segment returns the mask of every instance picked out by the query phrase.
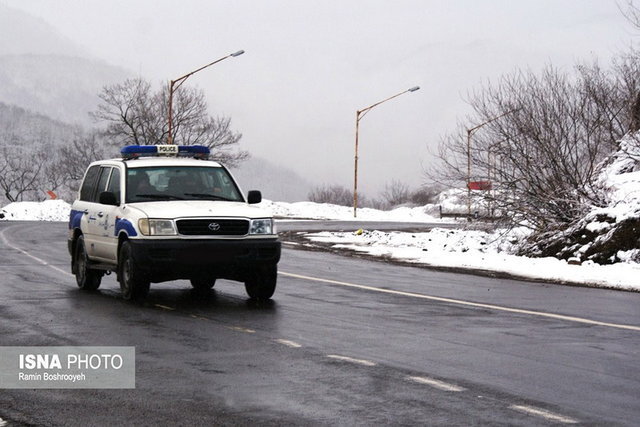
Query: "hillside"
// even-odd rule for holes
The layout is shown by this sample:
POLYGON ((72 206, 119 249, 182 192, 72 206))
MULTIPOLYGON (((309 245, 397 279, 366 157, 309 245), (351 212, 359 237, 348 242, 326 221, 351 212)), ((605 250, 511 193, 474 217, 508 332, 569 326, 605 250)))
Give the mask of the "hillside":
POLYGON ((98 102, 97 95, 103 86, 123 80, 131 74, 121 68, 112 66, 103 61, 91 58, 83 48, 59 34, 54 28, 44 21, 28 14, 0 4, 0 102, 11 104, 70 123, 85 124, 92 123, 87 112, 95 110, 98 102))
MULTIPOLYGON (((103 86, 119 82, 131 76, 125 69, 112 66, 99 59, 93 58, 79 45, 63 36, 53 27, 43 20, 18 10, 0 4, 0 137, 6 142, 17 141, 18 145, 45 144, 57 146, 70 142, 73 138, 95 125, 87 113, 96 110, 99 101, 98 94, 103 86)), ((305 200, 312 185, 294 172, 263 159, 251 158, 234 172, 245 190, 254 189, 262 190, 264 197, 273 200, 294 201, 305 200)))
POLYGON ((88 56, 84 49, 72 41, 64 37, 52 26, 45 21, 20 10, 12 8, 0 3, 0 56, 29 54, 40 55, 83 56, 88 56))
POLYGON ((45 144, 51 147, 57 147, 68 144, 71 140, 83 131, 81 127, 68 124, 54 119, 44 114, 36 113, 14 105, 10 105, 0 102, 0 137, 3 143, 8 143, 12 141, 20 142, 19 145, 28 147, 35 144, 45 144))
POLYGON ((53 55, 10 55, 0 56, 0 101, 22 107, 69 123, 90 124, 91 122, 88 112, 95 110, 99 100, 98 95, 103 86, 124 80, 129 74, 125 71, 102 62, 82 58, 53 55))
POLYGON ((276 165, 266 159, 258 157, 251 157, 239 167, 231 170, 234 176, 239 182, 245 192, 254 189, 261 190, 264 198, 269 200, 290 202, 307 200, 307 196, 313 185, 312 183, 291 170, 281 166, 276 165))

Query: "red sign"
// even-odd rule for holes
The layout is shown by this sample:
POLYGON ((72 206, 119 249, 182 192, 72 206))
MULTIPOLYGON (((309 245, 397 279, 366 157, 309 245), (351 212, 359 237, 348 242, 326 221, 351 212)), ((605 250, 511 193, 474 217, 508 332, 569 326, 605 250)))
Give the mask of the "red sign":
POLYGON ((492 189, 492 185, 491 181, 470 181, 468 185, 469 190, 482 190, 487 191, 492 189))

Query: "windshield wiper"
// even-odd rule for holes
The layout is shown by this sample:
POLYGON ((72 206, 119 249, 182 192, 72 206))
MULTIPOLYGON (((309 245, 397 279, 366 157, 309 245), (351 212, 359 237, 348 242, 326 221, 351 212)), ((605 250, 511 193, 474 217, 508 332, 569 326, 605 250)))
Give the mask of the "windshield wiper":
POLYGON ((186 196, 191 196, 199 198, 210 198, 215 200, 232 201, 238 201, 236 200, 230 199, 225 197, 213 194, 199 193, 185 193, 186 196))
POLYGON ((135 194, 134 197, 149 198, 155 199, 180 200, 184 200, 184 198, 178 196, 167 194, 135 194))

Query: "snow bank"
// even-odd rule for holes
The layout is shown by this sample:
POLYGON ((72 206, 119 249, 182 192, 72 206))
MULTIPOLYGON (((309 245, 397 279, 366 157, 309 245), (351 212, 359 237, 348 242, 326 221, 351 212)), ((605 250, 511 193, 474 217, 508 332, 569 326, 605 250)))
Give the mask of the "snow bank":
MULTIPOLYGON (((566 261, 555 258, 532 258, 514 255, 517 245, 527 236, 528 230, 517 229, 505 234, 475 230, 454 230, 437 228, 425 233, 363 231, 352 233, 323 232, 306 235, 312 240, 331 244, 335 247, 364 252, 375 256, 390 257, 410 262, 434 266, 485 270, 508 273, 532 279, 573 282, 606 287, 640 291, 640 264, 633 262, 638 256, 638 250, 620 251, 618 255, 619 262, 613 265, 598 265, 591 261, 584 262, 580 265, 571 265, 566 261)), ((288 203, 265 200, 260 204, 277 216, 288 218, 307 218, 341 220, 353 220, 351 208, 340 206, 307 202, 288 203)), ((50 200, 42 202, 26 202, 12 203, 0 209, 0 220, 68 221, 70 205, 61 200, 50 200)), ((358 221, 441 222, 427 212, 433 205, 420 208, 400 208, 390 211, 379 211, 372 209, 359 209, 358 221)), ((631 172, 622 177, 617 175, 609 180, 618 184, 613 196, 619 198, 611 209, 621 218, 625 218, 630 209, 623 207, 635 198, 640 199, 638 192, 638 172, 631 172)), ((599 230, 607 226, 594 221, 590 223, 590 229, 599 230)), ((460 208, 455 200, 446 205, 454 209, 460 208)), ((443 196, 443 203, 448 200, 443 196)))
MULTIPOLYGON (((292 203, 264 200, 258 206, 271 212, 275 216, 285 218, 343 220, 353 220, 353 209, 349 207, 309 202, 298 202, 292 203)), ((49 200, 42 202, 14 202, 0 209, 0 216, 4 215, 0 220, 30 220, 53 221, 68 221, 70 209, 70 205, 62 200, 49 200)), ((431 206, 425 207, 402 207, 389 211, 383 211, 366 208, 358 209, 357 221, 387 221, 410 222, 436 222, 451 223, 450 219, 445 221, 430 215, 427 211, 431 206)))
POLYGON ((369 254, 374 256, 387 257, 408 262, 437 267, 445 267, 502 272, 534 280, 545 280, 563 282, 581 283, 591 286, 640 291, 640 266, 636 263, 621 263, 613 265, 599 265, 588 261, 580 265, 571 265, 567 261, 549 257, 545 258, 534 258, 512 255, 515 245, 529 232, 523 229, 512 230, 508 235, 502 235, 497 232, 489 233, 483 231, 434 229, 426 233, 366 231, 352 233, 334 232, 311 233, 306 236, 311 241, 329 243, 335 248, 352 250, 369 254))
POLYGON ((42 202, 14 202, 0 209, 0 220, 17 220, 44 221, 60 221, 67 222, 69 219, 70 209, 70 205, 66 202, 62 200, 47 200, 42 202))
MULTIPOLYGON (((271 212, 274 216, 285 218, 341 220, 354 220, 353 211, 353 207, 348 207, 329 204, 325 204, 310 202, 297 202, 293 203, 279 202, 273 202, 268 200, 264 200, 259 206, 271 212)), ((388 211, 384 211, 367 208, 359 208, 357 212, 357 221, 386 221, 409 222, 437 222, 450 223, 452 220, 443 220, 432 215, 431 213, 434 209, 434 205, 429 205, 422 207, 401 207, 388 211)))
POLYGON ((602 264, 611 264, 622 262, 640 262, 640 143, 635 136, 628 137, 621 141, 619 151, 610 156, 603 166, 599 174, 596 186, 602 194, 605 207, 593 207, 585 216, 561 231, 553 231, 532 236, 531 242, 522 246, 521 255, 550 256, 561 259, 574 259, 580 261, 592 261, 602 264))

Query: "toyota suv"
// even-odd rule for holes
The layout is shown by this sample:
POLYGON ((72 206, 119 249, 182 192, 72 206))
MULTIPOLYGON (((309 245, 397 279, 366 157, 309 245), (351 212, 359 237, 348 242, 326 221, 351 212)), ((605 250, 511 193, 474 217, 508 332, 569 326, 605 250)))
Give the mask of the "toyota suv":
POLYGON ((227 168, 217 162, 208 160, 210 150, 202 146, 159 145, 155 146, 128 146, 121 149, 122 158, 93 162, 86 170, 80 190, 70 212, 68 246, 71 257, 71 269, 81 290, 96 290, 103 276, 115 271, 124 299, 142 300, 147 294, 151 283, 185 279, 198 291, 206 291, 212 288, 218 278, 243 281, 247 294, 254 299, 269 299, 274 294, 281 249, 272 215, 256 206, 262 200, 260 191, 249 191, 246 198, 227 168))

